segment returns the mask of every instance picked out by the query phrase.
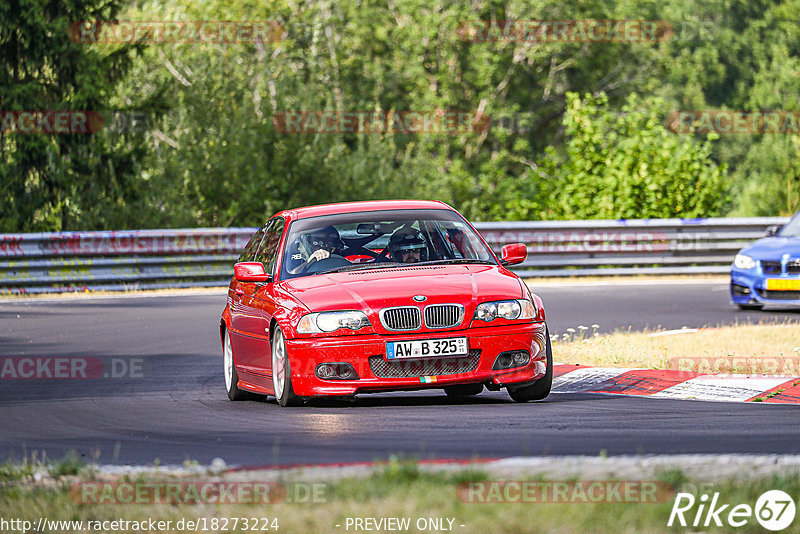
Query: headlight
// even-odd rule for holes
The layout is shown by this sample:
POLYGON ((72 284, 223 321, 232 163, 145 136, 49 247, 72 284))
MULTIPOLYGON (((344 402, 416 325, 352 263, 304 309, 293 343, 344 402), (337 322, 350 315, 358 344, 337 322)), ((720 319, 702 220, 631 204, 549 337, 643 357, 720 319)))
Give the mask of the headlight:
POLYGON ((742 254, 736 254, 734 261, 734 267, 741 269, 751 269, 755 267, 755 261, 749 256, 742 254))
POLYGON ((359 311, 335 311, 333 312, 323 312, 307 314, 300 319, 297 328, 297 332, 305 334, 313 333, 332 332, 344 328, 352 330, 358 330, 366 326, 370 326, 370 322, 364 313, 359 311))
POLYGON ((529 299, 519 299, 515 300, 496 301, 483 303, 477 306, 473 319, 489 322, 497 318, 501 318, 511 320, 533 319, 537 314, 534 304, 529 299))

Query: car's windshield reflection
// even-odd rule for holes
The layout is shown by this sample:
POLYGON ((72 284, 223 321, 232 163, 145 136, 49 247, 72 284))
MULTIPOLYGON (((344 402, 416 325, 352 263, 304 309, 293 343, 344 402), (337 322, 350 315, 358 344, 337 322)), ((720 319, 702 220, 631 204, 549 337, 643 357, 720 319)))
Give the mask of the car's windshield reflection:
POLYGON ((448 263, 476 263, 497 265, 495 257, 474 230, 456 214, 448 210, 393 210, 387 211, 333 215, 298 220, 292 223, 288 234, 281 272, 281 279, 362 269, 392 268, 409 264, 428 265, 448 263))

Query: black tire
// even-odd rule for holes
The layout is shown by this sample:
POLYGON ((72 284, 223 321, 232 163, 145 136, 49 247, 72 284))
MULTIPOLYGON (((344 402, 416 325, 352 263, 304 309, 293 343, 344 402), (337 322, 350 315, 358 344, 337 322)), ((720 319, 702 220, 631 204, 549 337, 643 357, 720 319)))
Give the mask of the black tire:
POLYGON ((530 385, 517 388, 508 387, 508 393, 513 400, 517 402, 526 402, 545 399, 550 393, 552 385, 553 375, 553 362, 551 342, 549 334, 549 330, 546 330, 546 362, 547 368, 545 376, 530 385))
POLYGON ((229 333, 225 327, 223 345, 223 359, 225 383, 228 397, 231 401, 237 401, 251 398, 251 395, 247 392, 238 388, 238 375, 236 371, 229 333))
POLYGON ((302 403, 303 399, 295 394, 291 382, 291 368, 283 336, 280 327, 276 326, 272 342, 272 364, 273 386, 276 399, 279 405, 283 407, 296 406, 302 403), (281 377, 283 380, 282 384, 280 381, 281 377))
POLYGON ((764 305, 762 304, 741 304, 737 303, 737 306, 740 310, 745 311, 759 311, 763 309, 764 305))
POLYGON ((479 395, 483 391, 484 387, 482 383, 476 384, 463 384, 443 387, 447 397, 463 397, 479 395))

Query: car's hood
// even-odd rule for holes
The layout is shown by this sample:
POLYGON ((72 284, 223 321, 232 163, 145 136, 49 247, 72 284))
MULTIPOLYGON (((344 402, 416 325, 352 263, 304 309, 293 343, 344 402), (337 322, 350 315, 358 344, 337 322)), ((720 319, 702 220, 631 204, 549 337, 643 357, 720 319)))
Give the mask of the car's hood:
POLYGON ((284 281, 284 288, 312 311, 360 309, 368 313, 388 307, 414 305, 413 297, 419 295, 426 296, 425 304, 446 303, 456 303, 464 305, 468 312, 479 302, 523 297, 522 287, 518 278, 502 267, 485 265, 441 265, 437 266, 413 266, 315 275, 284 281))
POLYGON ((788 254, 793 258, 800 258, 800 237, 785 237, 775 236, 760 239, 751 245, 741 250, 740 253, 750 256, 757 260, 780 260, 784 254, 788 254))

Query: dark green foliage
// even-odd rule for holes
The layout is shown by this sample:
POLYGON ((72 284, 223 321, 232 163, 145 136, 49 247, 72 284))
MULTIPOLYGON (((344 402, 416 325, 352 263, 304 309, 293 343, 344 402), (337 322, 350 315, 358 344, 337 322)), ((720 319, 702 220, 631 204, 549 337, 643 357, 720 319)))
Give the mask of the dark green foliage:
POLYGON ((450 203, 472 219, 615 218, 786 214, 800 207, 800 136, 676 134, 665 127, 668 114, 677 110, 730 109, 797 109, 800 73, 800 0, 755 3, 744 0, 591 3, 576 1, 454 3, 441 0, 373 0, 360 2, 208 1, 13 0, 0 5, 0 109, 134 109, 150 118, 149 130, 79 136, 7 135, 0 137, 0 231, 248 225, 260 224, 276 210, 307 204, 377 198, 436 198, 450 203), (68 40, 65 28, 77 20, 125 20, 278 20, 287 30, 285 39, 274 43, 109 45, 88 46, 68 40), (489 130, 457 135, 425 134, 281 133, 272 122, 277 113, 291 110, 398 111, 480 111, 494 120, 489 130), (465 21, 508 20, 626 19, 667 21, 676 29, 671 39, 657 43, 464 41, 457 30, 465 21))
MULTIPOLYGON (((130 132, 110 133, 107 129, 95 134, 48 134, 0 133, 0 231, 28 231, 135 227, 147 203, 140 162, 146 153, 142 133, 137 135, 130 132)), ((107 113, 119 82, 125 78, 142 50, 142 46, 132 45, 100 50, 69 39, 69 25, 77 21, 114 19, 123 2, 116 0, 11 0, 0 4, 0 111, 91 111, 107 113)), ((153 101, 134 103, 128 100, 125 105, 142 110, 152 108, 153 101)))
POLYGON ((605 94, 593 99, 589 94, 583 101, 573 92, 568 97, 568 106, 564 121, 568 138, 563 159, 551 151, 541 168, 552 183, 549 196, 551 202, 544 208, 549 219, 591 219, 699 217, 719 213, 726 200, 724 165, 715 164, 710 160, 712 134, 705 142, 697 142, 689 136, 676 135, 668 130, 658 118, 663 115, 663 102, 657 99, 646 103, 632 95, 618 113, 609 111, 605 94))

